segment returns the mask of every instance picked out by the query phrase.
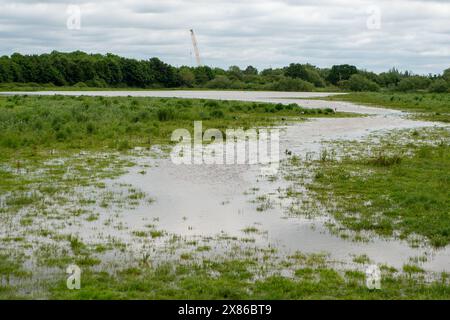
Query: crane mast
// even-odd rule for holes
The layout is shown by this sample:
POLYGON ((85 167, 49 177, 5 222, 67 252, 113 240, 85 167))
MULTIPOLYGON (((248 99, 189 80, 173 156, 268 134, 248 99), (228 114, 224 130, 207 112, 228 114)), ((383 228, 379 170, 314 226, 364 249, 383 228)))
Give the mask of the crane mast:
POLYGON ((193 29, 190 29, 191 36, 195 54, 197 65, 199 66, 203 65, 201 63, 200 55, 196 38, 195 34, 193 29))

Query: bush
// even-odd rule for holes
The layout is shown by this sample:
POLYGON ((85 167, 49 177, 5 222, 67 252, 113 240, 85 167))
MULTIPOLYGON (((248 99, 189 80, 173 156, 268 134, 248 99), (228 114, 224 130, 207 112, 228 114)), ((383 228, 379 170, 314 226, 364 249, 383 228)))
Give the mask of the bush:
POLYGON ((206 85, 207 88, 218 89, 227 89, 231 88, 232 84, 232 81, 230 80, 225 76, 217 76, 216 78, 208 82, 206 85))
POLYGON ((104 88, 108 86, 104 79, 100 78, 97 76, 95 76, 94 79, 87 81, 87 85, 91 87, 102 88, 104 88))
POLYGON ((336 65, 332 67, 328 75, 327 80, 333 84, 336 85, 341 81, 349 80, 351 76, 357 73, 358 71, 356 67, 351 65, 345 64, 343 65, 336 65))
POLYGON ((450 83, 450 68, 448 69, 446 69, 443 74, 443 78, 446 82, 450 83))
POLYGON ((303 91, 307 92, 312 91, 315 89, 314 85, 309 82, 300 79, 284 78, 272 84, 270 87, 271 90, 280 91, 303 91))
POLYGON ((236 81, 232 81, 230 88, 230 89, 241 90, 246 89, 245 83, 241 81, 235 80, 236 81))
POLYGON ((285 75, 288 77, 294 78, 298 78, 309 82, 312 83, 317 87, 324 87, 325 83, 324 79, 321 78, 320 74, 316 71, 314 66, 309 65, 295 64, 291 63, 285 70, 285 75))
POLYGON ((449 91, 449 85, 446 81, 442 79, 438 79, 432 83, 431 84, 428 89, 430 91, 428 92, 437 93, 444 93, 449 91))
POLYGON ((351 91, 379 91, 380 87, 374 82, 361 75, 357 74, 353 74, 346 84, 351 91))
POLYGON ((86 83, 82 82, 79 82, 75 84, 74 87, 85 88, 83 87, 88 87, 86 83))
POLYGON ((414 90, 415 88, 413 82, 408 78, 404 79, 402 79, 397 85, 396 89, 399 91, 405 92, 414 90))
POLYGON ((412 77, 404 78, 398 83, 397 88, 398 91, 406 92, 411 91, 427 89, 428 88, 430 84, 430 80, 424 77, 418 76, 414 76, 412 77))

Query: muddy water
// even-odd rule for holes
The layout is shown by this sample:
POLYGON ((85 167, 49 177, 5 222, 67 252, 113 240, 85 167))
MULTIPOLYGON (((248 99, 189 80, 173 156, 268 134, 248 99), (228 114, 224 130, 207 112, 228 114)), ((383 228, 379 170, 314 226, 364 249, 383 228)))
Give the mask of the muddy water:
MULTIPOLYGON (((355 242, 343 239, 330 233, 324 225, 324 218, 305 218, 301 216, 293 216, 286 213, 286 200, 280 200, 280 191, 289 185, 281 178, 272 181, 262 177, 259 166, 236 165, 232 166, 209 166, 205 165, 177 166, 171 163, 170 159, 142 157, 138 166, 119 179, 119 183, 126 183, 137 187, 148 193, 156 201, 149 205, 143 206, 132 212, 122 212, 118 218, 130 230, 141 229, 151 221, 157 221, 158 229, 162 229, 172 234, 189 237, 214 237, 222 233, 239 238, 254 238, 256 245, 264 246, 271 245, 286 253, 298 250, 305 252, 328 252, 336 260, 351 261, 353 255, 366 254, 377 263, 386 263, 400 269, 411 258, 427 254, 428 260, 423 266, 426 270, 441 271, 450 271, 450 248, 438 250, 427 248, 411 248, 405 241, 389 240, 374 237, 370 242, 355 242), (258 203, 251 202, 259 195, 269 195, 271 199, 277 199, 263 212, 257 210, 258 203), (249 234, 244 233, 243 229, 253 226, 260 232, 249 234), (144 164, 151 165, 144 175, 141 171, 144 164)), ((308 93, 197 91, 149 91, 123 92, 111 91, 97 92, 51 92, 39 93, 31 92, 26 94, 46 94, 157 97, 199 98, 290 103, 296 103, 305 107, 317 108, 328 107, 341 111, 358 113, 369 115, 360 118, 316 119, 283 128, 281 138, 281 150, 289 150, 300 156, 310 153, 318 153, 323 146, 323 141, 363 138, 372 132, 408 128, 428 127, 438 125, 433 123, 408 120, 398 111, 361 106, 342 102, 332 102, 306 99, 313 97, 324 97, 326 93, 308 93)), ((95 237, 102 225, 92 225, 86 224, 75 231, 88 238, 95 237)), ((118 230, 112 231, 116 237, 118 230)))

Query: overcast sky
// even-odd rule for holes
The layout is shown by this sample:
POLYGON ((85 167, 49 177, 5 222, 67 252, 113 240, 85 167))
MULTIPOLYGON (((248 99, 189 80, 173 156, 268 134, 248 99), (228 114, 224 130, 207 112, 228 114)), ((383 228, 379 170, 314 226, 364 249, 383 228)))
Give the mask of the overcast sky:
POLYGON ((123 0, 93 1, 73 0, 68 2, 53 0, 0 0, 0 54, 23 53, 37 53, 80 50, 92 53, 113 53, 124 56, 145 59, 155 56, 174 65, 191 65, 195 63, 189 32, 190 27, 196 31, 203 63, 211 66, 227 67, 231 65, 245 66, 252 64, 260 69, 264 68, 284 66, 292 62, 311 63, 321 67, 347 63, 378 72, 394 67, 419 73, 439 73, 450 66, 450 0, 234 0, 123 0), (68 5, 78 5, 81 12, 81 20, 77 19, 77 9, 68 5))

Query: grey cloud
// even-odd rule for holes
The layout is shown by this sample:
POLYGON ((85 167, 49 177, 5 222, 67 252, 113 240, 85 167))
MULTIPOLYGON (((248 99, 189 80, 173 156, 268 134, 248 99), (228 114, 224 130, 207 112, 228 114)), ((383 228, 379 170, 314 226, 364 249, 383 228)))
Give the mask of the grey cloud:
POLYGON ((448 55, 450 51, 450 1, 402 0, 391 1, 385 0, 246 0, 131 0, 93 1, 73 0, 66 2, 51 0, 0 0, 0 54, 10 54, 16 51, 27 53, 40 53, 55 50, 66 51, 79 50, 104 53, 110 52, 126 56, 145 59, 154 56, 176 65, 194 63, 188 29, 195 28, 204 62, 211 65, 225 67, 236 64, 245 67, 248 63, 261 68, 282 66, 292 62, 309 62, 323 67, 341 63, 352 63, 369 70, 382 71, 394 66, 420 73, 437 73, 450 66, 448 55), (68 4, 79 4, 82 11, 81 30, 66 30, 67 15, 66 11, 68 4), (366 23, 369 15, 367 9, 375 5, 381 10, 381 30, 368 30, 366 23))

